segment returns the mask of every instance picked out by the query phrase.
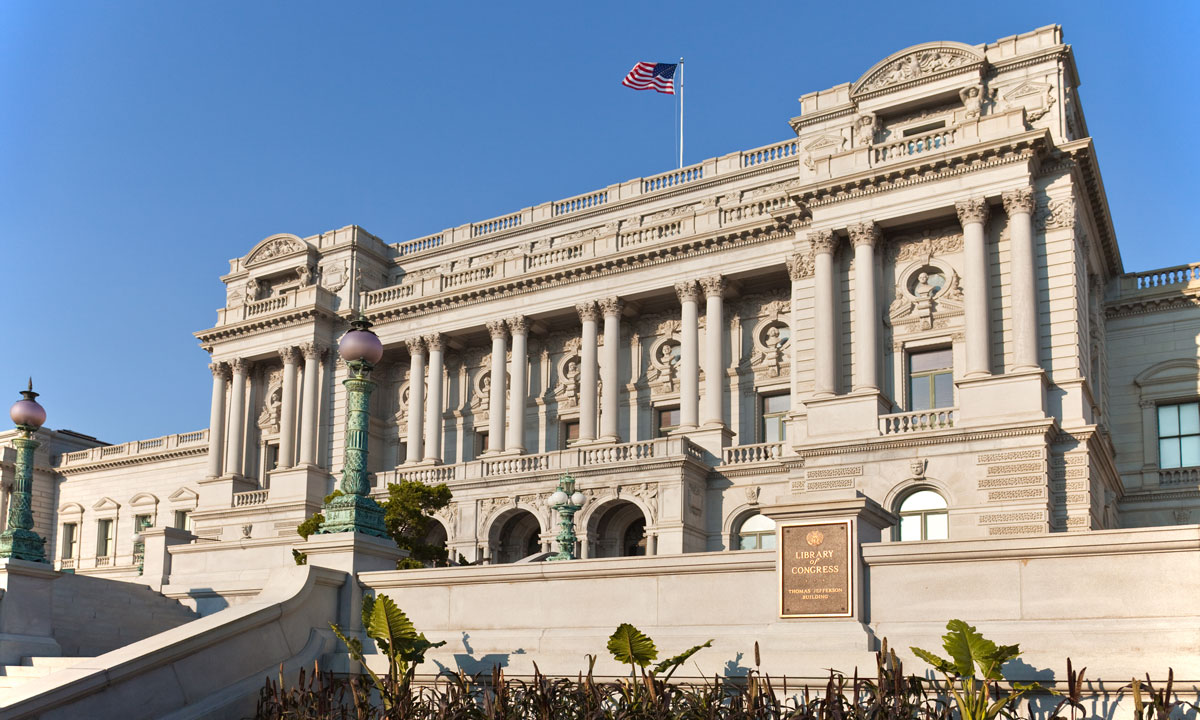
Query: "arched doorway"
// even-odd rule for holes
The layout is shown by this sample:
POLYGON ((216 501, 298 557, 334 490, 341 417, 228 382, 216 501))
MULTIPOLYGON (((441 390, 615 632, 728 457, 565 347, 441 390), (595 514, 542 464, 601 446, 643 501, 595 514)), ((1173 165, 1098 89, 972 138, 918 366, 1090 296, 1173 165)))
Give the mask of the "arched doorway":
POLYGON ((526 510, 514 508, 504 513, 493 521, 489 535, 491 564, 503 564, 515 562, 531 555, 541 552, 541 542, 540 537, 542 530, 539 522, 534 514, 526 510))
POLYGON ((641 508, 632 502, 625 500, 614 500, 597 509, 590 517, 587 524, 587 534, 589 549, 589 556, 594 558, 639 556, 647 554, 646 518, 641 508))
MULTIPOLYGON (((443 548, 447 549, 448 538, 447 529, 440 521, 434 520, 430 525, 430 527, 424 539, 425 543, 434 547, 443 548)), ((447 553, 447 557, 451 562, 456 560, 447 553)), ((436 564, 441 564, 440 559, 436 564)))

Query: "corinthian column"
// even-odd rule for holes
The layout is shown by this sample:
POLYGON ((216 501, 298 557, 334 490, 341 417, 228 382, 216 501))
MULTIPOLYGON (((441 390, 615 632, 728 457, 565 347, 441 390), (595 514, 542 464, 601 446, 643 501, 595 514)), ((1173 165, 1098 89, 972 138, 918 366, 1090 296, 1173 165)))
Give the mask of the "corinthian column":
POLYGON ((406 459, 408 463, 419 463, 423 458, 423 423, 425 408, 425 380, 426 348, 423 340, 418 337, 406 341, 410 357, 408 425, 407 432, 407 454, 406 459))
POLYGON ((600 434, 602 439, 613 442, 619 442, 618 419, 619 396, 620 392, 618 371, 620 336, 620 318, 624 302, 617 297, 601 299, 598 303, 604 319, 604 362, 602 368, 602 387, 600 421, 601 425, 600 434))
POLYGON ((506 320, 512 336, 511 361, 509 375, 511 379, 509 417, 508 430, 504 447, 506 451, 523 453, 525 449, 523 443, 526 406, 527 353, 527 322, 524 316, 515 316, 506 320))
POLYGON ((206 474, 207 478, 216 478, 221 476, 221 461, 224 442, 226 385, 229 377, 229 368, 225 363, 215 362, 209 365, 213 378, 209 431, 209 445, 206 474))
POLYGON ((877 302, 874 250, 881 237, 880 229, 873 221, 849 225, 848 229, 855 256, 855 358, 853 378, 853 391, 878 391, 878 335, 879 313, 877 302))
POLYGON ((990 374, 990 338, 991 330, 988 317, 988 265, 985 229, 990 207, 983 196, 956 202, 955 207, 964 234, 965 328, 966 354, 965 377, 978 377, 990 374))
POLYGON ((242 465, 244 441, 245 391, 247 362, 240 358, 235 358, 229 362, 232 369, 232 386, 229 415, 230 415, 225 468, 226 475, 239 476, 243 473, 242 465))
POLYGON ((489 407, 489 452, 501 452, 505 446, 505 426, 506 372, 505 365, 507 350, 507 328, 504 319, 496 319, 485 323, 492 337, 491 380, 489 407))
POLYGON ((1009 218, 1010 258, 1010 274, 1013 322, 1013 357, 1015 370, 1038 368, 1038 319, 1037 290, 1035 278, 1036 253, 1033 241, 1032 216, 1034 201, 1032 187, 1025 187, 1002 193, 1002 201, 1009 218))
POLYGON ((837 290, 833 270, 833 253, 836 247, 836 239, 831 230, 817 230, 809 233, 807 237, 814 254, 815 296, 815 351, 814 396, 819 397, 833 397, 836 393, 836 347, 838 341, 836 327, 837 290))
POLYGON ((443 387, 444 337, 439 332, 424 337, 429 356, 428 383, 426 406, 424 450, 423 461, 440 463, 442 459, 441 453, 443 416, 443 387))
POLYGON ((686 281, 675 284, 675 289, 681 304, 681 351, 680 374, 680 428, 694 428, 698 426, 699 383, 698 334, 698 306, 699 292, 695 281, 686 281))
POLYGON ((597 308, 593 301, 575 305, 582 324, 581 360, 579 402, 580 412, 579 441, 596 440, 597 390, 597 308))
POLYGON ((724 374, 722 346, 724 324, 723 315, 723 293, 727 285, 726 279, 719 275, 700 279, 700 283, 706 298, 705 398, 704 424, 723 424, 723 386, 724 374))
POLYGON ((316 452, 319 427, 318 413, 320 378, 320 361, 325 349, 315 343, 303 343, 300 348, 305 360, 303 380, 303 391, 301 411, 300 450, 299 465, 316 465, 316 452))
POLYGON ((278 351, 283 364, 282 398, 280 424, 279 468, 292 468, 295 464, 296 404, 296 388, 298 353, 295 347, 288 346, 278 351))

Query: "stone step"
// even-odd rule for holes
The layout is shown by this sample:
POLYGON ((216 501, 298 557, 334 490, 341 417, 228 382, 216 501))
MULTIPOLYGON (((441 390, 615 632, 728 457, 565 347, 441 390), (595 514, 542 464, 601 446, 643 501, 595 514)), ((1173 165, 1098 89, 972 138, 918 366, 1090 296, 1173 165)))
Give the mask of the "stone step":
POLYGON ((80 657, 23 657, 20 665, 12 665, 0 666, 0 706, 4 705, 14 690, 30 680, 47 676, 61 669, 70 667, 78 662, 88 659, 80 657))

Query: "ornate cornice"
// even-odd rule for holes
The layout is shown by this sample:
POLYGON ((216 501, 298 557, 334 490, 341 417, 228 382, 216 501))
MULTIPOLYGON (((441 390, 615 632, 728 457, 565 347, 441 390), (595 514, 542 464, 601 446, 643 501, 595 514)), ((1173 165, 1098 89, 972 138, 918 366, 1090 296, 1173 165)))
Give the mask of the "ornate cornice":
POLYGON ((50 470, 65 477, 83 472, 90 472, 177 459, 203 455, 207 455, 209 448, 208 443, 152 454, 143 454, 105 459, 100 460, 94 463, 81 463, 67 467, 55 467, 50 470))
POLYGON ((1200 307, 1200 293, 1192 294, 1180 290, 1177 294, 1151 296, 1140 298, 1132 298, 1111 302, 1105 306, 1105 319, 1114 319, 1160 312, 1164 312, 1195 307, 1200 307))
POLYGON ((1030 436, 1039 436, 1046 437, 1053 427, 1053 420, 1036 424, 999 429, 977 431, 956 429, 936 434, 889 438, 885 436, 873 441, 856 441, 851 444, 842 444, 804 448, 798 448, 797 452, 802 458, 862 452, 866 453, 884 450, 969 442, 1002 438, 1030 436))

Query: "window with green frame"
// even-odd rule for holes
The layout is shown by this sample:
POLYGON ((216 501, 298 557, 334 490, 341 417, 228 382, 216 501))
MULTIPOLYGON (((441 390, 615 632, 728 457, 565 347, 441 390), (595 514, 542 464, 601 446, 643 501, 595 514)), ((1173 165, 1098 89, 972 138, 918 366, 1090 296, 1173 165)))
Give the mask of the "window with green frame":
POLYGON ((952 349, 947 348, 908 353, 909 410, 917 411, 954 406, 953 365, 952 349))

